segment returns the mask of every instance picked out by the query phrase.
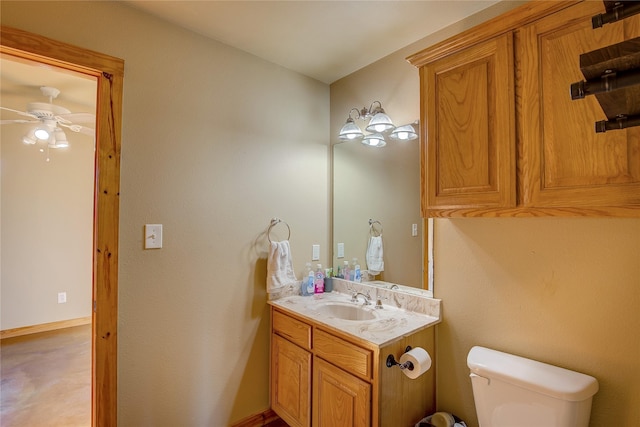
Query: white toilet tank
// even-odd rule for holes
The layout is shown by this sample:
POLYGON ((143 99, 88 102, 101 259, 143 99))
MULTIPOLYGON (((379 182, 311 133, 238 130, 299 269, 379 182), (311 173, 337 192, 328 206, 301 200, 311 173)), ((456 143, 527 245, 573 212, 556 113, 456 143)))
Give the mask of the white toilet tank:
POLYGON ((470 351, 466 360, 471 372, 472 386, 477 414, 480 427, 587 427, 589 423, 592 397, 598 390, 598 381, 590 376, 555 366, 486 348, 475 346, 470 351))

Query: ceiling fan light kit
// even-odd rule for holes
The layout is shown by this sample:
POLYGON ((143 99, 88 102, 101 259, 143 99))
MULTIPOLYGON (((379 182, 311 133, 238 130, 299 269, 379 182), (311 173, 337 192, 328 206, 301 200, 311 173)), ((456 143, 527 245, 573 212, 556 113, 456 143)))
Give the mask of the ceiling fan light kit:
MULTIPOLYGON (((0 124, 34 124, 21 139, 23 143, 29 145, 34 145, 39 141, 47 142, 47 148, 67 148, 70 144, 62 127, 67 128, 74 132, 87 134, 95 137, 95 130, 91 128, 79 125, 73 122, 95 122, 95 115, 88 113, 71 113, 71 111, 61 106, 53 104, 53 100, 60 94, 60 90, 56 88, 41 85, 40 89, 43 95, 49 99, 49 103, 37 102, 31 102, 27 104, 26 112, 4 107, 0 108, 17 114, 31 118, 32 120, 17 119, 15 120, 2 120, 0 124)), ((39 150, 44 153, 44 148, 39 150)))

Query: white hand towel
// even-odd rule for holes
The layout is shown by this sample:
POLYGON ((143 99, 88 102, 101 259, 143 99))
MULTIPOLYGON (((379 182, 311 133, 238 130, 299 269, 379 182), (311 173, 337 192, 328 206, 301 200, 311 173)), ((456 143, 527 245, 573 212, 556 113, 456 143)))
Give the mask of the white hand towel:
POLYGON ((377 236, 370 236, 368 245, 366 255, 367 268, 370 274, 377 275, 384 270, 383 252, 383 248, 382 235, 377 236))
POLYGON ((266 288, 267 292, 272 292, 280 290, 289 285, 296 285, 296 280, 292 264, 292 259, 289 240, 278 242, 271 242, 268 256, 267 273, 267 281, 266 288))

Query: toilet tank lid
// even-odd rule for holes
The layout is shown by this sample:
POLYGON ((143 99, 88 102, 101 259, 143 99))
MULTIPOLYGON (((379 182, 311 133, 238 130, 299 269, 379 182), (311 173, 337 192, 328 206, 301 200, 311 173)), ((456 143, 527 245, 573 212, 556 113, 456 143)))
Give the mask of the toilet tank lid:
POLYGON ((487 378, 496 378, 511 384, 567 401, 581 401, 592 397, 598 390, 598 382, 594 377, 552 365, 494 350, 483 347, 475 346, 470 351, 466 362, 472 373, 487 378))

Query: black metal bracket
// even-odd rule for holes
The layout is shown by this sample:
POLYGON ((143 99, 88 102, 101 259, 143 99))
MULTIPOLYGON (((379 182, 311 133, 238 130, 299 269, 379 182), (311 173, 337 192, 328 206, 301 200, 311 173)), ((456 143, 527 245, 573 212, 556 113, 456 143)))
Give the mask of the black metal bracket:
POLYGON ((640 13, 640 2, 636 1, 604 1, 607 12, 593 16, 592 19, 592 28, 594 29, 599 28, 606 24, 615 22, 626 18, 636 14, 640 13))
POLYGON ((622 115, 612 119, 595 122, 595 129, 596 133, 603 133, 607 131, 615 130, 624 129, 631 127, 640 126, 640 115, 630 116, 626 116, 622 115))
POLYGON ((608 92, 640 84, 640 69, 632 69, 624 71, 618 72, 614 70, 606 70, 604 74, 599 78, 573 83, 570 88, 572 100, 582 99, 589 95, 594 95, 600 93, 608 92))
MULTIPOLYGON (((409 361, 402 364, 396 361, 393 355, 389 354, 386 360, 386 365, 389 369, 390 368, 397 365, 403 370, 406 369, 410 370, 410 371, 414 369, 413 363, 409 361)), ((412 348, 411 346, 407 346, 405 350, 405 353, 411 350, 412 348)))

